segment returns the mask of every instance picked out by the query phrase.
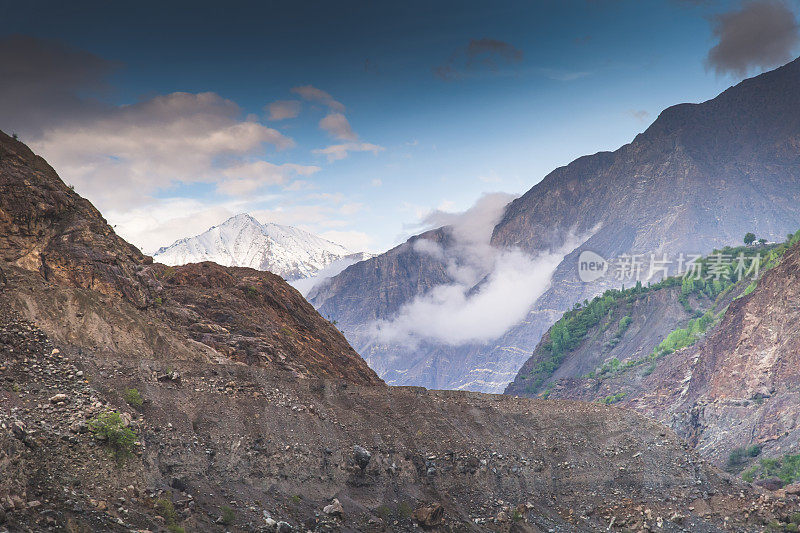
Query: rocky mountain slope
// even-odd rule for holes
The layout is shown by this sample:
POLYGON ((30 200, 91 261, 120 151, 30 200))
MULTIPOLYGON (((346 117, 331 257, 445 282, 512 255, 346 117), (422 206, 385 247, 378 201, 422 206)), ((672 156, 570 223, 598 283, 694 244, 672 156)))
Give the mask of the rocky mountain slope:
POLYGON ((748 230, 778 242, 800 225, 800 166, 797 155, 800 144, 800 92, 800 59, 783 67, 742 82, 706 103, 678 105, 665 110, 646 131, 618 150, 584 157, 555 170, 520 198, 511 202, 493 232, 490 244, 497 248, 517 247, 533 255, 562 247, 571 234, 588 235, 588 239, 566 255, 553 274, 551 288, 535 302, 526 318, 494 341, 474 345, 448 346, 435 342, 414 351, 377 342, 365 318, 391 319, 396 310, 441 282, 441 264, 421 265, 398 279, 389 272, 405 273, 399 258, 409 265, 416 262, 407 256, 415 250, 405 245, 406 254, 394 252, 343 272, 328 286, 311 295, 316 308, 339 323, 351 343, 390 382, 500 392, 537 345, 543 333, 573 304, 621 285, 611 271, 595 283, 582 283, 577 276, 578 255, 588 249, 608 259, 626 254, 659 255, 699 254, 741 239, 748 230), (362 285, 374 286, 380 290, 361 293, 362 285))
POLYGON ((789 243, 777 245, 744 246, 719 250, 697 262, 698 270, 684 276, 669 277, 658 283, 645 286, 640 283, 629 289, 608 291, 589 302, 578 304, 558 320, 545 334, 533 352, 504 393, 527 396, 548 395, 551 387, 558 387, 561 381, 577 382, 584 378, 607 377, 631 366, 643 366, 650 372, 656 359, 681 346, 693 343, 715 325, 733 299, 752 289, 762 268, 785 251, 789 243), (723 268, 717 265, 717 258, 727 258, 723 268), (737 273, 738 257, 742 257, 742 271, 737 273), (757 264, 759 269, 748 272, 749 267, 757 264))
POLYGON ((368 256, 363 253, 354 253, 339 245, 298 228, 271 223, 262 224, 250 215, 239 214, 197 236, 181 239, 170 245, 159 249, 153 256, 156 261, 170 266, 211 261, 223 266, 247 267, 274 273, 288 280, 293 280, 312 276, 330 264, 340 260, 355 262, 368 256))
MULTIPOLYGON (((661 353, 649 365, 622 366, 614 372, 555 380, 548 393, 550 398, 579 398, 585 400, 615 399, 622 405, 636 409, 670 426, 704 455, 724 466, 735 449, 753 447, 763 457, 778 458, 800 452, 800 431, 797 427, 800 398, 797 391, 798 315, 800 306, 800 231, 792 240, 793 244, 758 282, 729 293, 727 301, 720 302, 727 307, 719 323, 693 344, 661 353)), ((507 392, 517 394, 524 388, 524 380, 517 379, 507 392)), ((577 351, 573 357, 584 357, 589 348, 577 351)))
POLYGON ((728 477, 686 449, 671 431, 634 413, 604 406, 384 386, 350 350, 336 329, 319 317, 287 283, 270 273, 205 264, 176 267, 155 264, 119 239, 90 205, 63 185, 52 170, 19 143, 0 133, 0 202, 13 195, 15 202, 0 204, 0 384, 0 527, 16 531, 412 531, 422 527, 442 531, 616 531, 650 529, 665 531, 760 531, 769 524, 789 524, 800 503, 793 490, 767 494, 760 489, 728 477))
POLYGON ((226 270, 210 264, 169 267, 157 264, 115 234, 94 207, 67 187, 48 164, 23 145, 2 133, 0 140, 0 255, 7 271, 34 274, 32 278, 23 275, 17 285, 18 305, 58 341, 86 343, 88 348, 106 351, 126 351, 139 355, 200 360, 225 355, 234 349, 251 364, 280 365, 300 374, 331 375, 362 383, 381 383, 335 327, 319 316, 300 294, 286 285, 277 275, 243 268, 226 270))

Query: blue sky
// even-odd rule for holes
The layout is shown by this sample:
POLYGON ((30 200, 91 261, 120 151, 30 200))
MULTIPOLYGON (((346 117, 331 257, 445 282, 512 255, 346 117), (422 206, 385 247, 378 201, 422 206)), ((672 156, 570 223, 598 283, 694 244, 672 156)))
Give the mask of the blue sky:
MULTIPOLYGON (((301 226, 356 249, 385 250, 417 229, 431 210, 463 211, 488 191, 523 193, 555 168, 585 154, 617 148, 645 129, 667 105, 707 100, 744 77, 741 69, 717 68, 706 59, 725 34, 714 31, 723 16, 746 9, 742 2, 584 0, 559 2, 404 2, 166 3, 139 2, 129 7, 107 2, 51 3, 33 2, 11 8, 0 22, 0 52, 20 55, 34 69, 12 68, 14 109, 0 107, 0 130, 16 132, 52 163, 66 181, 94 202, 121 234, 149 252, 182 236, 197 234, 241 210, 262 219, 301 226), (298 116, 270 121, 268 103, 290 100, 298 116), (333 146, 353 148, 336 161, 321 151, 333 146), (341 115, 326 131, 319 122, 328 115, 341 115), (26 107, 49 110, 34 121, 26 107), (42 50, 27 57, 30 42, 42 50), (321 92, 312 93, 292 89, 310 86, 321 92)), ((781 61, 773 57, 744 64, 752 75, 781 61)), ((783 54, 797 54, 796 41, 788 40, 783 54)), ((781 4, 796 12, 798 3, 781 4)))

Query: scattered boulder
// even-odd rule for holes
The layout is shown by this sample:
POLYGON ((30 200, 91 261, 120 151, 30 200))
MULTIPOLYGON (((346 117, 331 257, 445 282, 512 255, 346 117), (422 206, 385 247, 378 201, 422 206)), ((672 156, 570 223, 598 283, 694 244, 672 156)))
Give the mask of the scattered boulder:
POLYGON ((181 384, 181 375, 176 371, 174 370, 163 374, 157 377, 158 382, 166 382, 170 381, 176 384, 181 384))
POLYGON ((433 503, 433 504, 416 509, 413 513, 413 519, 420 525, 424 527, 435 527, 442 524, 444 516, 444 510, 440 503, 433 503))
POLYGON ((13 422, 11 429, 14 436, 22 441, 26 437, 27 433, 25 426, 23 422, 17 420, 13 422))
POLYGON ((778 478, 770 478, 756 481, 756 485, 760 486, 767 490, 772 491, 780 490, 784 486, 784 482, 778 478))
POLYGON ((371 453, 364 448, 358 445, 355 445, 353 451, 353 455, 355 463, 363 470, 367 467, 371 459, 371 453))
POLYGON ((68 399, 68 395, 61 393, 59 393, 49 398, 50 403, 55 404, 61 404, 65 403, 68 399))
POLYGON ((344 513, 344 510, 339 500, 334 498, 331 503, 323 508, 323 512, 329 516, 342 517, 344 513))
POLYGON ((794 483, 784 487, 786 494, 793 495, 800 495, 800 483, 794 483))

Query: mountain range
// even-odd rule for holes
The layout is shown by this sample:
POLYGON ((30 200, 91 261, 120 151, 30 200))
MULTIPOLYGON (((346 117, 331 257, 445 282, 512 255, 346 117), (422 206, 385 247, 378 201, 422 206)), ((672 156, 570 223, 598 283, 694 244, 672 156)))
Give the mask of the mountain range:
POLYGON ((272 223, 263 224, 248 214, 239 214, 197 236, 180 239, 171 245, 160 248, 154 255, 155 260, 168 265, 179 265, 209 261, 225 266, 247 267, 276 274, 288 280, 295 280, 311 277, 332 264, 339 262, 343 267, 369 256, 362 253, 353 253, 342 246, 298 228, 272 223))
MULTIPOLYGON (((419 531, 602 531, 651 530, 707 532, 763 530, 773 524, 790 524, 800 508, 800 489, 763 494, 763 489, 726 475, 694 453, 669 429, 632 411, 595 404, 387 386, 350 347, 341 333, 280 277, 269 272, 205 262, 179 266, 158 264, 118 236, 95 208, 64 184, 52 168, 21 143, 0 131, 0 382, 0 528, 15 531, 419 531)), ((797 280, 780 276, 754 289, 750 302, 784 302, 773 310, 790 313, 794 291, 783 301, 775 291, 797 280)), ((781 266, 796 272, 794 260, 781 266)), ((782 318, 777 313, 765 330, 782 318)), ((732 338, 725 349, 741 344, 732 338)))
MULTIPOLYGON (((619 150, 582 157, 550 173, 522 196, 508 204, 497 217, 482 226, 489 238, 479 244, 483 258, 490 249, 495 262, 481 265, 467 284, 459 282, 460 267, 471 264, 466 250, 477 243, 462 242, 455 226, 446 226, 426 232, 377 257, 355 264, 313 290, 308 297, 323 315, 335 320, 353 346, 388 383, 443 388, 502 392, 534 350, 546 330, 573 305, 634 280, 617 279, 611 271, 593 283, 584 283, 578 277, 578 256, 588 250, 606 259, 640 255, 643 263, 667 253, 671 258, 709 253, 712 249, 739 242, 750 231, 776 242, 800 227, 800 91, 800 59, 779 68, 744 81, 705 103, 676 105, 665 110, 649 128, 619 150), (426 327, 424 313, 430 316, 447 291, 456 292, 456 304, 444 310, 468 308, 472 300, 488 317, 508 317, 506 330, 490 338, 449 338, 445 332, 426 327), (491 293, 511 264, 502 260, 516 250, 526 254, 531 260, 505 279, 521 287, 493 299, 491 293), (399 322, 410 339, 383 335, 399 322), (545 286, 527 283, 525 273, 545 279, 545 286), (516 315, 508 311, 522 304, 527 310, 516 315), (482 305, 483 301, 495 302, 492 307, 482 305)), ((473 330, 485 324, 475 321, 473 330)))

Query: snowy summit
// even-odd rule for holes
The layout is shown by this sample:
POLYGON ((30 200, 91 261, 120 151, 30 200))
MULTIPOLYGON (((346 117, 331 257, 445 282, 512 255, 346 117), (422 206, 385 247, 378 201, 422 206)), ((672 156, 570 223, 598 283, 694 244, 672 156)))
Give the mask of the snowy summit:
POLYGON ((238 266, 270 271, 288 280, 295 280, 313 276, 323 268, 343 258, 361 259, 361 254, 355 254, 344 247, 298 228, 271 223, 263 224, 248 214, 239 214, 197 236, 181 239, 169 246, 160 248, 153 256, 156 261, 169 265, 179 265, 207 261, 211 261, 224 266, 238 266))

